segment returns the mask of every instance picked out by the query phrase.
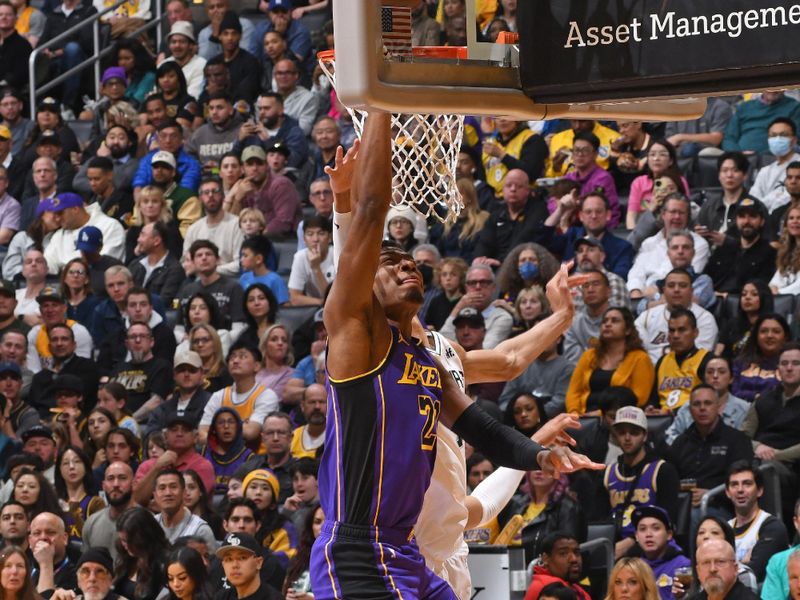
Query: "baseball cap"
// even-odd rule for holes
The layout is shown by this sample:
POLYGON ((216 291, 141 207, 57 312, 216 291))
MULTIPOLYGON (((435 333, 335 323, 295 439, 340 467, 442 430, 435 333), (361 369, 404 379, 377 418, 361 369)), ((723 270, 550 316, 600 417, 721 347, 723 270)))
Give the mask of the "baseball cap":
POLYGON ((12 97, 22 102, 25 98, 16 89, 7 86, 2 88, 0 92, 0 99, 6 98, 8 97, 12 97))
POLYGON ((104 84, 109 81, 113 79, 123 80, 122 81, 127 84, 127 77, 124 68, 118 66, 114 66, 106 69, 102 76, 101 83, 104 84))
POLYGON ((599 248, 602 248, 602 245, 599 240, 586 236, 574 240, 573 248, 576 252, 580 246, 584 244, 599 248))
POLYGON ((158 151, 152 156, 151 161, 151 166, 160 163, 166 164, 175 169, 176 167, 176 161, 174 156, 172 153, 165 151, 158 151))
POLYGON ((764 204, 758 199, 748 197, 739 202, 736 208, 736 214, 747 211, 752 212, 763 217, 767 217, 767 210, 764 204))
POLYGON ((95 548, 90 548, 83 552, 76 564, 76 570, 86 563, 94 563, 103 566, 109 573, 113 573, 114 567, 114 563, 109 551, 103 547, 93 547, 95 548))
POLYGON ((284 10, 288 11, 292 10, 292 4, 290 0, 270 0, 268 8, 269 11, 278 10, 284 10))
POLYGON ((50 388, 52 392, 65 391, 71 391, 83 395, 84 393, 84 388, 83 381, 78 376, 70 374, 62 374, 55 377, 52 382, 50 388))
POLYGON ((10 297, 16 297, 16 290, 13 284, 9 281, 4 279, 0 279, 0 294, 4 294, 10 297))
POLYGON ((189 414, 184 411, 180 411, 176 410, 169 413, 165 421, 165 426, 168 428, 176 424, 183 424, 189 426, 192 430, 198 426, 195 420, 191 418, 189 414))
POLYGON ((0 362, 0 374, 9 373, 14 373, 17 377, 21 378, 22 375, 20 367, 17 363, 9 361, 0 362))
POLYGON ((252 145, 245 148, 241 155, 241 159, 243 163, 251 159, 256 159, 262 162, 266 162, 266 155, 262 147, 256 145, 252 145))
POLYGON ((181 35, 189 39, 193 42, 196 42, 196 40, 193 27, 191 23, 187 21, 176 21, 172 26, 168 35, 167 39, 174 35, 181 35))
POLYGON ((485 321, 483 316, 477 309, 470 307, 462 309, 453 320, 453 324, 457 326, 463 322, 468 322, 473 325, 480 327, 485 327, 485 321))
POLYGON ((665 510, 657 506, 651 505, 646 506, 640 506, 635 509, 632 515, 632 523, 636 528, 641 520, 641 519, 649 517, 654 518, 662 522, 665 526, 667 530, 671 531, 673 528, 669 517, 665 510))
POLYGON ((61 207, 57 210, 63 210, 75 207, 84 207, 84 199, 79 195, 72 192, 64 192, 57 195, 54 199, 55 205, 61 207))
POLYGON ((52 430, 48 427, 43 425, 35 425, 25 430, 21 435, 21 438, 24 443, 33 438, 45 438, 53 440, 52 430))
POLYGON ((278 478, 272 470, 266 468, 254 470, 247 474, 243 481, 242 490, 242 495, 246 494, 246 490, 249 484, 253 481, 263 481, 269 484, 273 494, 273 501, 276 503, 279 497, 280 486, 278 478))
POLYGON ((45 145, 49 144, 54 145, 61 146, 61 142, 59 136, 55 131, 51 130, 44 130, 37 139, 37 146, 45 145))
POLYGON ((283 154, 287 159, 290 155, 290 149, 283 143, 279 141, 274 142, 268 149, 267 147, 266 153, 277 152, 283 154))
POLYGON ((182 365, 190 365, 198 369, 202 368, 203 365, 201 357, 195 351, 185 351, 176 353, 174 360, 174 369, 182 365))
POLYGON ((57 287, 53 286, 45 286, 39 293, 37 297, 37 302, 40 303, 47 300, 55 300, 62 303, 66 303, 66 302, 63 296, 60 292, 57 287))
POLYGON ((644 412, 640 408, 631 406, 626 406, 618 409, 613 426, 616 426, 622 424, 630 424, 635 425, 646 431, 647 431, 648 427, 647 419, 644 412))
POLYGON ((37 105, 37 112, 45 111, 60 114, 60 105, 59 101, 52 97, 46 97, 37 105))
POLYGON ((92 252, 96 252, 100 251, 103 245, 103 235, 100 229, 94 226, 85 226, 80 231, 77 239, 75 248, 79 251, 92 252))
POLYGON ((261 547, 254 537, 245 533, 229 533, 224 539, 220 548, 216 550, 216 554, 219 558, 223 558, 225 554, 232 550, 238 549, 251 552, 254 556, 260 556, 262 551, 261 547))
POLYGON ((41 216, 45 212, 58 212, 62 211, 65 207, 61 205, 61 202, 55 198, 45 198, 38 203, 36 210, 36 217, 41 216))
POLYGON ((4 125, 0 125, 0 139, 6 140, 11 140, 12 138, 12 134, 10 130, 7 126, 4 125))

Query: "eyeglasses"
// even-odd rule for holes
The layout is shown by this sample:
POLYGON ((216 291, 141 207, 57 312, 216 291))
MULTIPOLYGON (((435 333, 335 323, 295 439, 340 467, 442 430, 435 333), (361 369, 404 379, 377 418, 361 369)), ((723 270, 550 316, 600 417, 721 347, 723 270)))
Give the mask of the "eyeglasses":
POLYGON ((205 189, 200 191, 199 194, 201 196, 209 196, 221 193, 221 189, 219 188, 215 188, 213 189, 205 189))
POLYGON ((201 345, 205 344, 210 343, 211 339, 212 338, 206 337, 202 337, 200 338, 196 338, 192 339, 191 344, 201 345))
POLYGON ((86 275, 86 271, 79 269, 71 269, 67 271, 68 276, 69 275, 76 276, 84 276, 86 275))
POLYGON ((482 280, 467 280, 465 284, 469 287, 491 287, 494 283, 492 280, 484 279, 482 280))
POLYGON ((99 579, 104 579, 110 577, 110 573, 104 568, 98 568, 94 569, 86 567, 83 567, 78 570, 78 574, 80 577, 87 578, 93 575, 99 579))
POLYGON ((594 152, 594 151, 593 147, 573 147, 572 153, 576 155, 588 155, 594 152))

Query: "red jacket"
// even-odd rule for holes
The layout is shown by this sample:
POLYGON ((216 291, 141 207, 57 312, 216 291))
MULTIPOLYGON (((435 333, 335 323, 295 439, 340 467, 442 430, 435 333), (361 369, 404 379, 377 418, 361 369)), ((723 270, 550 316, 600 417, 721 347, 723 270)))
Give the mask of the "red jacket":
POLYGON ((552 583, 560 583, 573 589, 581 600, 591 600, 590 596, 582 587, 577 584, 571 584, 565 580, 553 575, 543 567, 538 565, 534 566, 532 582, 527 591, 525 596, 525 600, 537 600, 543 588, 552 583))

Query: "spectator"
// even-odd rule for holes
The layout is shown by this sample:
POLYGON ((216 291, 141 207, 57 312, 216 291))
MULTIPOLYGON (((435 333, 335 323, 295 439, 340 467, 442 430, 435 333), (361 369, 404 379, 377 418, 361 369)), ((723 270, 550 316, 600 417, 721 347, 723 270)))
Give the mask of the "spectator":
POLYGON ((168 61, 175 61, 182 69, 186 83, 186 91, 190 97, 197 99, 202 91, 204 78, 203 72, 206 64, 206 58, 197 54, 197 44, 192 23, 188 21, 177 21, 171 25, 167 40, 171 56, 161 63, 168 61))
POLYGON ((108 215, 122 220, 122 217, 128 218, 132 207, 132 202, 130 198, 131 184, 140 161, 134 157, 136 150, 136 138, 132 130, 122 125, 110 124, 103 139, 90 158, 82 164, 72 183, 74 190, 83 195, 95 195, 102 204, 109 204, 103 209, 108 215), (110 183, 102 176, 110 170, 113 174, 110 183), (117 214, 112 214, 110 207, 119 206, 117 214), (89 168, 96 169, 90 179, 89 168))
POLYGON ((268 328, 275 323, 278 306, 278 301, 269 287, 262 283, 254 283, 247 287, 244 293, 244 304, 243 308, 248 327, 239 336, 238 340, 248 342, 252 347, 257 347, 261 337, 268 328))
POLYGON ((474 189, 473 193, 478 201, 475 203, 482 209, 489 210, 493 207, 495 200, 494 189, 485 181, 486 175, 483 169, 481 158, 476 148, 464 145, 462 145, 458 155, 456 170, 457 184, 459 179, 464 179, 471 183, 474 189))
POLYGON ((725 98, 708 98, 707 106, 704 114, 700 119, 684 121, 667 122, 665 133, 668 142, 677 150, 680 157, 692 157, 698 154, 702 149, 719 147, 722 141, 725 128, 733 113, 731 106, 725 98))
POLYGON ((672 442, 665 456, 677 469, 682 482, 686 482, 691 486, 692 502, 694 509, 692 521, 699 521, 699 510, 702 498, 709 490, 725 482, 728 466, 733 462, 753 459, 753 449, 746 435, 740 431, 726 424, 722 417, 723 406, 716 390, 710 384, 702 383, 693 388, 687 403, 692 421, 691 425, 672 442))
POLYGON ((540 593, 542 589, 553 583, 560 583, 574 591, 580 600, 589 600, 590 596, 580 585, 583 568, 582 557, 577 539, 568 533, 560 531, 554 531, 543 537, 541 545, 541 553, 538 565, 534 563, 532 580, 525 595, 525 600, 536 600, 541 597, 540 593))
POLYGON ((321 305, 326 292, 335 275, 332 249, 330 245, 332 241, 331 222, 322 216, 308 218, 304 220, 303 235, 306 247, 295 254, 289 281, 289 296, 292 305, 308 304, 321 305))
POLYGON ((617 409, 613 429, 622 452, 616 464, 610 465, 606 468, 604 478, 616 530, 615 556, 619 558, 627 553, 635 543, 633 536, 635 529, 631 521, 632 509, 644 506, 657 506, 665 510, 672 520, 677 512, 677 497, 674 491, 678 486, 678 474, 673 465, 655 457, 645 446, 647 438, 647 418, 640 408, 626 406, 617 409))
MULTIPOLYGON (((7 416, 4 414, 2 430, 5 435, 13 440, 21 440, 25 443, 25 434, 36 429, 40 421, 38 413, 23 400, 20 393, 23 385, 21 367, 16 362, 4 361, 0 363, 0 392, 5 396, 7 416)), ((7 344, 9 334, 5 334, 4 338, 7 344)), ((50 434, 50 442, 52 442, 52 434, 50 434)))
POLYGON ((659 185, 663 185, 663 178, 671 179, 681 193, 689 194, 688 182, 680 175, 677 165, 677 157, 674 147, 664 140, 654 140, 648 149, 647 160, 647 173, 634 180, 631 186, 626 225, 628 229, 635 230, 640 214, 649 212, 654 213, 659 210, 657 194, 659 185))
POLYGON ((179 184, 176 178, 177 166, 173 153, 161 151, 153 155, 151 159, 152 184, 162 190, 177 223, 181 235, 186 235, 189 227, 200 218, 202 213, 200 201, 194 191, 179 184))
POLYGON ((261 76, 261 67, 257 59, 241 45, 243 30, 239 17, 231 10, 226 10, 219 24, 219 32, 218 37, 222 50, 218 57, 222 57, 229 71, 231 86, 230 92, 232 97, 243 99, 249 103, 253 103, 258 95, 261 76))
POLYGON ((0 58, 0 79, 13 88, 25 88, 28 84, 27 62, 32 49, 32 44, 16 30, 17 16, 15 8, 9 2, 0 6, 0 58))
MULTIPOLYGON (((720 356, 711 356, 705 365, 702 380, 716 391, 719 401, 719 411, 722 421, 727 425, 735 429, 740 430, 751 404, 733 395, 729 391, 732 380, 732 371, 730 362, 727 358, 720 356)), ((684 404, 677 412, 673 421, 666 431, 665 438, 667 443, 671 444, 677 436, 687 430, 692 421, 692 415, 688 404, 684 404)))
POLYGON ((574 137, 572 151, 572 164, 574 168, 567 173, 566 178, 571 181, 575 181, 581 185, 579 195, 584 196, 592 192, 601 191, 607 199, 610 211, 608 225, 613 228, 620 222, 620 213, 619 202, 615 185, 613 179, 605 169, 598 164, 597 160, 599 155, 600 141, 592 132, 578 132, 574 137))
POLYGON ((692 284, 691 275, 684 269, 677 268, 670 271, 665 277, 663 287, 664 303, 645 310, 636 320, 636 327, 647 351, 652 361, 656 362, 665 352, 668 345, 668 332, 666 315, 679 308, 689 309, 695 316, 699 331, 697 346, 710 351, 714 348, 718 331, 716 323, 712 315, 693 301, 692 284))
POLYGON ((609 307, 609 300, 611 291, 608 278, 601 271, 589 270, 584 272, 585 278, 584 282, 581 286, 583 306, 577 310, 572 323, 565 335, 563 349, 564 357, 572 363, 577 363, 579 358, 589 347, 591 340, 599 338, 601 321, 605 312, 609 307))
MULTIPOLYGON (((597 271, 605 275, 609 283, 610 288, 609 305, 614 306, 622 306, 629 308, 630 302, 624 279, 604 267, 605 253, 600 242, 593 237, 585 237, 576 239, 573 245, 575 249, 575 273, 588 273, 597 271)), ((581 289, 577 289, 573 299, 576 310, 582 310, 584 306, 584 299, 581 289)))
POLYGON ((126 235, 126 260, 130 264, 140 256, 142 250, 138 248, 138 238, 144 226, 158 222, 164 224, 167 228, 168 233, 167 242, 167 248, 174 257, 182 256, 183 241, 178 225, 173 216, 168 199, 164 197, 164 192, 161 188, 154 185, 148 185, 143 188, 134 204, 133 213, 126 235))
POLYGON ((206 122, 194 131, 186 146, 189 153, 196 156, 205 169, 218 168, 223 155, 232 150, 239 135, 239 129, 243 121, 234 109, 231 99, 227 92, 218 92, 208 93, 208 118, 206 122))
MULTIPOLYGON (((61 213, 64 208, 59 204, 55 204, 52 200, 57 193, 56 162, 47 157, 40 157, 34 161, 32 166, 33 180, 36 191, 33 195, 25 197, 21 203, 20 227, 27 229, 33 224, 34 220, 46 212, 61 213)), ((57 217, 49 216, 48 221, 53 220, 52 227, 46 226, 47 230, 42 235, 59 229, 61 225, 61 214, 57 217)), ((7 256, 13 254, 11 245, 7 256)), ((52 239, 52 235, 47 238, 47 244, 52 239)))
POLYGON ((631 183, 639 175, 644 174, 647 161, 647 152, 653 140, 651 134, 646 131, 646 125, 640 121, 617 121, 617 127, 621 135, 612 143, 610 163, 608 171, 612 174, 618 191, 623 194, 629 193, 631 183))
MULTIPOLYGON (((211 0, 206 6, 209 24, 201 29, 197 37, 199 49, 198 54, 205 59, 209 60, 223 52, 219 41, 220 25, 225 14, 231 8, 229 0, 211 0)), ((242 30, 241 46, 253 54, 257 54, 257 46, 259 42, 254 35, 254 26, 251 21, 243 17, 238 17, 242 30)))
POLYGON ((770 280, 775 270, 775 250, 762 235, 767 216, 766 207, 758 200, 746 198, 736 206, 736 227, 738 238, 725 235, 724 242, 712 253, 705 271, 714 281, 714 290, 721 293, 735 293, 749 280, 755 277, 770 280))
POLYGON ((6 309, 1 316, 4 330, 12 327, 18 330, 24 329, 26 334, 32 326, 41 323, 41 317, 37 299, 39 293, 45 286, 45 281, 47 274, 47 264, 41 251, 31 248, 24 253, 22 276, 24 285, 15 291, 11 282, 6 282, 0 291, 0 296, 10 299, 14 299, 13 305, 9 303, 0 305, 0 308, 6 309), (20 318, 8 321, 12 315, 20 318))
MULTIPOLYGON (((800 581, 797 576, 795 563, 799 557, 797 553, 798 548, 796 544, 787 549, 772 556, 767 564, 766 575, 761 592, 762 600, 783 600, 789 596, 790 581, 800 581)), ((800 529, 800 499, 794 504, 794 513, 793 524, 796 530, 800 529)), ((793 600, 798 598, 796 582, 791 595, 793 600)))
POLYGON ((219 275, 239 275, 239 257, 243 236, 236 217, 223 209, 223 198, 221 182, 215 178, 205 178, 200 187, 200 198, 206 215, 194 222, 187 231, 185 235, 183 253, 191 252, 191 248, 196 241, 205 240, 213 242, 216 248, 215 253, 222 264, 216 266, 219 275))
MULTIPOLYGON (((44 130, 36 140, 33 147, 36 156, 49 158, 56 162, 56 185, 59 191, 70 191, 75 173, 74 168, 70 161, 62 156, 60 139, 53 130, 44 130)), ((28 198, 34 195, 39 186, 31 173, 24 174, 17 171, 25 168, 20 165, 15 165, 14 179, 22 178, 24 182, 20 198, 28 198)), ((30 220, 30 205, 23 210, 22 218, 30 220)), ((13 191, 18 191, 16 184, 13 191)))
POLYGON ((578 218, 581 224, 572 225, 563 235, 556 235, 546 244, 549 250, 567 260, 575 258, 579 240, 595 239, 601 245, 604 255, 601 267, 624 279, 628 277, 628 272, 633 264, 634 252, 630 243, 612 234, 609 230, 609 223, 611 215, 608 198, 601 192, 595 190, 584 196, 576 203, 573 195, 566 196, 559 201, 555 210, 545 222, 546 231, 550 232, 567 212, 578 210, 578 218), (565 206, 564 201, 570 208, 565 206))
POLYGON ((211 393, 215 392, 231 384, 232 380, 226 369, 222 345, 217 331, 212 326, 205 324, 193 326, 189 335, 190 347, 199 354, 203 362, 203 368, 208 384, 207 390, 211 393))
MULTIPOLYGON (((109 157, 96 156, 88 161, 86 165, 85 176, 92 194, 88 204, 97 203, 104 214, 118 220, 124 224, 129 221, 133 207, 133 197, 126 189, 117 189, 114 182, 114 163, 109 157)), ((136 161, 131 161, 131 166, 135 166, 136 161)), ((115 127, 112 135, 120 128, 115 127)))
POLYGON ((155 62, 149 52, 138 39, 122 37, 115 41, 111 64, 124 68, 127 78, 127 86, 124 97, 136 106, 142 106, 147 95, 155 86, 155 62))
POLYGON ((151 412, 144 430, 144 438, 155 432, 165 429, 167 418, 174 413, 182 416, 188 420, 194 428, 198 427, 206 404, 210 397, 210 393, 203 389, 204 381, 203 363, 201 357, 195 351, 184 351, 175 353, 173 375, 175 382, 175 392, 165 399, 165 402, 151 412))
MULTIPOLYGON (((243 272, 239 279, 242 289, 247 289, 255 283, 261 283, 268 287, 273 294, 278 305, 286 304, 290 298, 290 293, 285 282, 274 272, 267 268, 266 263, 273 251, 271 242, 263 236, 248 238, 242 242, 241 257, 241 268, 243 272)), ((309 265, 308 271, 312 270, 309 265)), ((331 263, 331 272, 333 268, 331 263)))
POLYGON ((636 531, 635 537, 637 545, 632 552, 636 555, 640 555, 643 561, 652 569, 660 597, 664 600, 669 600, 673 598, 671 591, 673 578, 677 569, 691 567, 691 561, 681 553, 681 549, 672 541, 673 529, 669 517, 664 510, 657 506, 640 506, 635 509, 632 516, 632 520, 636 531))
POLYGON ((776 553, 785 550, 788 546, 788 538, 786 529, 779 517, 774 516, 758 507, 758 499, 763 493, 763 481, 761 473, 751 462, 742 460, 731 464, 725 482, 725 493, 733 505, 735 516, 729 522, 736 536, 736 560, 751 567, 760 583, 764 580, 767 563, 770 557, 776 553))
MULTIPOLYGON (((213 492, 224 492, 231 476, 247 459, 253 452, 245 446, 246 442, 243 433, 243 423, 236 406, 222 406, 214 414, 207 429, 207 441, 201 453, 214 467, 216 485, 213 492)), ((261 425, 256 429, 260 435, 261 425)))
POLYGON ((141 252, 141 258, 136 259, 130 266, 131 273, 135 284, 144 288, 152 294, 157 294, 165 305, 171 307, 181 284, 186 277, 178 259, 170 253, 167 246, 169 239, 169 230, 166 225, 158 221, 143 226, 137 240, 137 246, 141 252))
POLYGON ((739 354, 748 338, 755 322, 761 315, 773 312, 774 308, 773 297, 769 287, 758 277, 747 282, 742 286, 739 298, 736 317, 727 320, 720 332, 720 337, 715 350, 715 354, 724 356, 731 359, 739 354))
POLYGON ((134 190, 134 198, 137 199, 142 187, 153 183, 153 177, 152 164, 154 156, 159 152, 164 152, 172 154, 176 163, 175 168, 177 184, 194 192, 199 187, 201 175, 201 165, 187 153, 183 146, 183 131, 179 124, 172 118, 166 118, 157 127, 158 150, 151 151, 144 155, 140 160, 138 169, 132 183, 134 190))
MULTIPOLYGON (((37 298, 42 316, 42 323, 32 328, 28 334, 28 343, 27 366, 36 373, 44 367, 52 366, 54 359, 49 346, 49 333, 53 327, 66 322, 66 301, 56 288, 48 286, 43 288, 37 298)), ((92 350, 92 339, 87 329, 78 323, 70 322, 68 324, 72 331, 77 344, 76 353, 80 356, 90 359, 92 350)))
MULTIPOLYGON (((190 128, 199 111, 195 98, 188 93, 186 77, 180 65, 174 61, 163 61, 156 70, 156 91, 163 100, 165 110, 163 123, 168 119, 173 119, 183 128, 190 128)), ((153 123, 157 129, 159 124, 153 123)), ((149 150, 152 144, 147 144, 149 150)))
MULTIPOLYGON (((224 154, 220 162, 219 175, 222 183, 223 193, 225 196, 237 181, 242 177, 243 171, 242 164, 238 153, 233 151, 224 154)), ((222 206, 225 207, 224 201, 222 206)))
POLYGON ((253 536, 245 533, 229 533, 216 553, 221 560, 227 581, 235 591, 235 598, 240 599, 249 598, 255 596, 269 598, 269 593, 266 584, 262 583, 260 572, 264 559, 261 554, 260 545, 253 536))
POLYGON ((702 544, 697 551, 697 569, 698 579, 704 589, 692 598, 704 600, 756 600, 759 596, 746 587, 738 578, 738 572, 737 559, 732 546, 727 541, 719 540, 710 540, 702 544))
POLYGON ((441 259, 434 268, 434 285, 439 289, 439 293, 432 298, 423 320, 425 324, 437 330, 441 328, 450 313, 458 301, 465 294, 465 278, 468 267, 462 259, 453 257, 441 259))
POLYGON ((33 126, 24 142, 24 146, 20 154, 22 161, 23 169, 32 163, 36 156, 36 143, 45 131, 55 131, 61 142, 61 159, 70 162, 70 152, 80 152, 80 147, 75 134, 66 123, 61 114, 62 103, 49 95, 41 100, 37 106, 33 126))
POLYGON ((525 122, 512 120, 504 118, 494 118, 495 132, 493 136, 484 140, 482 161, 487 177, 487 182, 495 191, 495 196, 500 199, 503 194, 503 184, 505 176, 510 170, 517 169, 524 171, 532 182, 542 175, 548 151, 546 144, 542 136, 532 131, 525 122))
MULTIPOLYGON (((4 87, 0 92, 0 117, 2 117, 1 123, 10 129, 12 136, 12 140, 11 155, 16 156, 22 154, 24 144, 34 126, 33 121, 23 117, 23 96, 10 87, 4 87)), ((32 7, 28 7, 29 12, 37 12, 41 17, 43 30, 44 15, 32 7)), ((16 25, 19 27, 19 20, 16 25)))
POLYGON ((659 358, 655 366, 656 375, 654 400, 658 402, 658 408, 665 414, 672 413, 687 403, 692 391, 702 380, 702 376, 712 355, 709 351, 697 348, 695 343, 699 333, 695 316, 689 309, 679 308, 670 312, 668 316, 668 337, 669 351, 659 358))
POLYGON ((327 407, 325 387, 317 383, 313 383, 304 390, 300 405, 306 424, 298 427, 293 431, 291 446, 291 453, 293 458, 316 458, 320 448, 323 446, 327 407))
POLYGON ((155 478, 154 497, 161 511, 154 517, 163 530, 169 542, 174 544, 179 537, 192 535, 204 539, 210 548, 216 547, 214 535, 208 523, 198 516, 192 513, 185 505, 185 482, 181 473, 174 468, 159 471, 155 478))
POLYGON ((723 193, 706 199, 701 208, 697 218, 696 232, 706 238, 710 245, 719 246, 723 243, 726 234, 736 235, 736 221, 735 217, 738 204, 748 197, 748 193, 744 185, 750 166, 749 160, 742 152, 727 152, 719 156, 717 163, 720 183, 723 193))
POLYGON ((115 591, 124 597, 145 600, 155 600, 166 586, 166 576, 165 561, 169 544, 163 530, 149 511, 141 507, 135 507, 124 512, 116 522, 117 577, 114 587, 115 591))
POLYGON ((800 289, 798 282, 798 274, 800 274, 800 266, 797 259, 797 241, 800 236, 800 205, 787 210, 777 252, 777 258, 776 262, 777 268, 770 282, 770 288, 774 294, 796 294, 800 289))
POLYGON ((251 470, 264 468, 272 471, 279 480, 279 493, 278 502, 283 503, 293 493, 289 469, 294 462, 291 455, 291 440, 293 425, 291 418, 285 413, 276 411, 266 417, 261 434, 262 442, 266 447, 266 454, 253 456, 247 463, 251 470))
POLYGON ((734 378, 731 391, 742 399, 752 402, 760 395, 776 387, 780 382, 778 375, 778 366, 779 356, 785 343, 791 340, 791 333, 786 321, 782 316, 772 313, 768 313, 759 317, 753 325, 750 335, 744 344, 740 353, 733 362, 733 370, 734 378))
POLYGON ((58 509, 56 513, 45 511, 36 513, 31 520, 29 539, 29 546, 32 551, 35 566, 31 571, 31 580, 40 594, 51 595, 56 588, 62 588, 71 589, 77 587, 76 572, 76 555, 67 552, 68 535, 65 528, 65 523, 58 509))
POLYGON ((259 345, 259 349, 263 356, 263 366, 256 376, 257 382, 276 393, 281 403, 285 405, 295 405, 299 403, 305 386, 302 380, 291 366, 295 362, 289 346, 289 332, 285 325, 278 323, 269 327, 262 336, 259 345))
POLYGON ((619 137, 618 133, 595 120, 570 120, 568 129, 555 134, 551 139, 549 145, 549 160, 546 177, 561 177, 567 173, 571 164, 573 143, 577 133, 592 133, 599 141, 597 152, 598 157, 597 164, 604 169, 608 169, 612 143, 619 137))
POLYGON ((55 473, 55 489, 60 499, 69 505, 68 521, 71 521, 68 532, 70 540, 80 542, 82 538, 81 532, 88 517, 105 507, 105 501, 97 495, 93 479, 90 459, 81 448, 68 444, 64 449, 60 450, 56 462, 58 468, 55 473))
POLYGON ((614 307, 608 309, 603 313, 600 329, 599 340, 580 357, 571 378, 566 398, 566 411, 577 412, 581 415, 595 413, 599 408, 596 394, 610 385, 630 387, 636 394, 639 406, 644 406, 652 390, 654 375, 652 364, 644 351, 630 311, 624 308, 614 307))
POLYGON ((299 125, 297 120, 284 112, 284 98, 277 92, 263 92, 258 98, 256 104, 257 118, 254 122, 250 120, 243 123, 239 131, 239 139, 234 145, 234 152, 241 154, 244 149, 252 145, 257 145, 265 149, 272 147, 276 142, 281 142, 289 148, 288 167, 299 168, 304 165, 309 155, 309 149, 306 134, 299 125))
POLYGON ((789 209, 797 207, 800 202, 800 161, 794 161, 786 166, 786 172, 784 182, 784 187, 788 196, 787 203, 780 206, 771 213, 768 219, 765 235, 771 240, 778 239, 785 225, 784 218, 789 209))
POLYGON ((283 99, 284 109, 287 115, 295 119, 306 136, 310 134, 319 108, 319 100, 318 96, 299 84, 300 74, 299 67, 296 62, 290 59, 281 59, 274 65, 273 75, 276 85, 275 91, 280 94, 283 99))
POLYGON ((506 302, 513 303, 521 290, 534 286, 545 287, 547 283, 558 270, 559 265, 552 255, 541 245, 534 243, 523 243, 511 249, 502 264, 497 274, 499 293, 506 302))
POLYGON ((127 268, 120 266, 112 266, 106 270, 104 275, 107 297, 96 306, 92 317, 90 329, 94 342, 98 347, 109 334, 124 327, 123 313, 125 312, 125 301, 128 291, 133 284, 132 276, 127 268))
POLYGON ((800 122, 800 103, 785 95, 783 91, 765 91, 757 98, 740 103, 726 127, 722 144, 722 149, 726 151, 747 151, 763 154, 769 150, 768 137, 767 133, 770 125, 777 117, 784 117, 790 119, 797 126, 800 122))

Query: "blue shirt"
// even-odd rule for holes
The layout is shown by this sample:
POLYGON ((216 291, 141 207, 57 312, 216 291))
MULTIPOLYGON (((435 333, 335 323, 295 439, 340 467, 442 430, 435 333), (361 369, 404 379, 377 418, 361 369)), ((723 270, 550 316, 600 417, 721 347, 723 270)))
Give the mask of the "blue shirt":
MULTIPOLYGON (((175 156, 177 165, 176 179, 179 186, 184 187, 197 193, 201 179, 201 165, 197 160, 190 156, 181 148, 175 156)), ((132 182, 131 187, 143 187, 152 183, 152 171, 151 162, 153 157, 158 150, 155 150, 148 153, 140 160, 139 165, 132 182)))
POLYGON ((241 287, 246 291, 248 287, 255 283, 261 283, 265 285, 272 291, 276 298, 278 304, 283 304, 289 301, 288 287, 281 277, 274 272, 269 272, 265 275, 259 276, 254 275, 250 270, 242 274, 239 279, 241 287))
POLYGON ((761 596, 761 600, 784 600, 789 597, 789 583, 787 569, 788 558, 795 550, 800 549, 800 546, 795 546, 782 552, 776 554, 771 557, 767 565, 766 572, 766 578, 762 587, 761 596))

